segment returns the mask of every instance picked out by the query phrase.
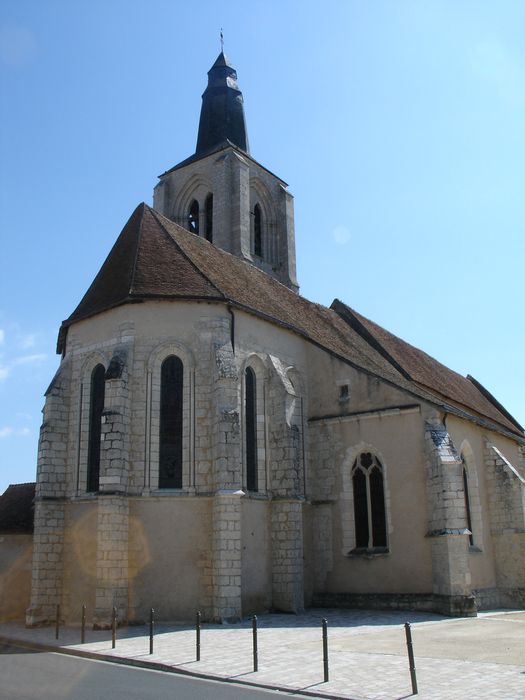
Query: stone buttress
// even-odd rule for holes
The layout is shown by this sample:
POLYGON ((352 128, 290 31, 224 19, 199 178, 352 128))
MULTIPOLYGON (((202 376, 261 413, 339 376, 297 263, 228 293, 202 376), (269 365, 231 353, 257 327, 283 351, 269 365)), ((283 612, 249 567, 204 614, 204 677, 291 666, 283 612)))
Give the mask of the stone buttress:
POLYGON ((303 522, 304 492, 304 460, 300 414, 300 400, 282 365, 277 358, 271 358, 273 366, 269 384, 268 400, 269 406, 268 414, 271 418, 269 431, 270 453, 270 489, 272 494, 270 523, 272 557, 272 605, 275 610, 296 613, 304 608, 303 522))
POLYGON ((47 391, 39 442, 36 492, 35 497, 35 522, 33 546, 32 588, 30 605, 26 614, 26 621, 29 626, 49 623, 56 618, 57 606, 61 604, 63 576, 63 553, 64 547, 67 452, 68 443, 71 372, 70 361, 63 360, 47 391))
POLYGON ((230 319, 219 319, 213 323, 213 351, 215 355, 213 403, 214 407, 214 422, 212 431, 213 477, 214 496, 212 510, 212 563, 213 589, 212 618, 217 621, 240 619, 242 614, 241 593, 241 498, 244 494, 240 487, 242 483, 239 390, 239 377, 230 336, 230 319))
POLYGON ((476 615, 476 602, 471 590, 471 580, 468 561, 470 532, 467 527, 467 519, 463 481, 463 464, 444 425, 437 421, 426 424, 426 444, 428 471, 427 478, 427 495, 429 507, 429 528, 427 536, 431 538, 433 589, 435 601, 435 610, 443 614, 465 616, 476 615))
POLYGON ((99 493, 97 497, 97 543, 95 608, 93 622, 95 628, 108 628, 111 623, 112 608, 116 607, 119 623, 127 620, 128 610, 129 563, 128 559, 129 541, 129 501, 127 495, 129 474, 131 401, 129 386, 129 367, 132 361, 132 348, 130 341, 115 348, 106 373, 104 410, 102 416, 99 493))
POLYGON ((521 464, 514 466, 505 457, 499 449, 488 440, 485 440, 484 458, 487 477, 491 531, 495 558, 496 580, 500 605, 507 607, 525 607, 525 479, 524 446, 520 450, 522 456, 521 464))

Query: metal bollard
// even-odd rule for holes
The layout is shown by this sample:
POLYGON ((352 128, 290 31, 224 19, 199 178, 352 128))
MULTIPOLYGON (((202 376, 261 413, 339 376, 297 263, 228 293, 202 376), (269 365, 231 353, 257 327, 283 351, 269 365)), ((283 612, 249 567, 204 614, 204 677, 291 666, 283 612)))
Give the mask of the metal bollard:
POLYGON ((116 645, 116 638, 117 616, 117 611, 116 607, 113 607, 112 612, 112 648, 114 649, 116 645))
POLYGON ((414 658, 413 648, 411 632, 411 627, 409 623, 405 623, 404 627, 405 627, 406 640, 409 663, 410 672, 412 688, 412 694, 417 696, 418 690, 415 663, 414 658))
POLYGON ((57 604, 56 609, 55 631, 55 639, 58 640, 59 638, 60 616, 60 606, 61 605, 57 604))
POLYGON ((258 671, 258 651, 257 628, 257 619, 256 615, 253 615, 252 620, 252 626, 253 648, 253 671, 256 672, 258 671))
POLYGON ((323 645, 323 655, 324 677, 324 682, 328 682, 329 680, 328 650, 327 624, 327 620, 323 618, 322 621, 323 645))
POLYGON ((150 610, 150 619, 149 640, 149 653, 153 655, 153 649, 154 641, 153 643, 154 633, 154 610, 152 607, 150 610))
POLYGON ((86 605, 84 604, 82 605, 81 624, 81 644, 85 644, 85 637, 86 615, 86 605))
POLYGON ((201 646, 200 642, 201 626, 201 615, 200 611, 197 611, 196 616, 196 660, 200 662, 200 656, 201 646))

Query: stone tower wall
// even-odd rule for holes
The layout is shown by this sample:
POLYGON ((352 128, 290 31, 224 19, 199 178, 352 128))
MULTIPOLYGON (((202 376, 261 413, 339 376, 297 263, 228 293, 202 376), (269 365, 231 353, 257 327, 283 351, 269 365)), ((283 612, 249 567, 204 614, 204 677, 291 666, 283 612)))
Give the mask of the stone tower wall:
POLYGON ((187 229, 189 208, 194 198, 199 204, 199 235, 204 236, 206 223, 205 202, 207 195, 213 193, 213 244, 255 265, 290 288, 297 290, 293 198, 282 181, 250 158, 233 148, 229 147, 176 169, 162 176, 154 192, 154 209, 187 229), (263 253, 261 257, 254 254, 254 208, 257 203, 261 207, 263 225, 262 238, 263 253))

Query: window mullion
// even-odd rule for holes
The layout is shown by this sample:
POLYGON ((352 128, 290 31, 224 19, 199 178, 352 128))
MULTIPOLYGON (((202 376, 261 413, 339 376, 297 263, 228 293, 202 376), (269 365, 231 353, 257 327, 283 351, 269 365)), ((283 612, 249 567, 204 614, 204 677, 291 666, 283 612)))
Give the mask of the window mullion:
POLYGON ((368 547, 369 549, 373 547, 373 531, 372 512, 371 493, 369 475, 369 470, 366 470, 365 474, 366 484, 367 509, 368 525, 368 547))

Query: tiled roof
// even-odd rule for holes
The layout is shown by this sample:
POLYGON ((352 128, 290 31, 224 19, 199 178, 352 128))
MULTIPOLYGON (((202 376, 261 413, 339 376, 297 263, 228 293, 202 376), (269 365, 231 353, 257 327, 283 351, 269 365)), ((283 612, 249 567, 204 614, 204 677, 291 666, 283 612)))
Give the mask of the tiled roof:
MULTIPOLYGON (((176 299, 226 302, 256 314, 290 329, 352 362, 359 367, 397 382, 402 378, 398 373, 332 310, 307 300, 253 266, 214 246, 204 239, 187 231, 142 203, 132 214, 94 281, 69 319, 63 323, 62 331, 74 322, 91 316, 121 304, 152 299, 176 299)), ((59 351, 62 349, 63 331, 59 338, 59 351)))
POLYGON ((453 401, 472 414, 480 415, 504 428, 521 434, 517 425, 501 412, 468 380, 448 370, 434 360, 375 325, 361 317, 359 323, 349 323, 348 314, 357 320, 357 315, 344 305, 330 309, 307 300, 248 263, 216 247, 204 239, 187 231, 142 203, 131 216, 97 276, 73 314, 63 323, 59 339, 59 351, 63 348, 66 329, 73 323, 121 304, 156 299, 219 301, 240 308, 287 328, 358 368, 375 375, 431 402, 453 401))
POLYGON ((32 533, 34 516, 33 502, 35 493, 35 483, 24 483, 18 484, 10 485, 0 498, 0 533, 32 533))
POLYGON ((523 432, 523 428, 496 401, 492 396, 470 377, 464 377, 450 369, 424 352, 406 342, 355 311, 339 300, 335 300, 332 306, 348 323, 355 330, 398 369, 405 377, 440 398, 453 402, 501 424, 514 432, 523 432))
POLYGON ((128 301, 170 297, 223 299, 223 295, 207 280, 174 242, 170 236, 158 223, 153 211, 147 205, 141 204, 135 210, 126 224, 93 282, 66 324, 87 317, 128 301))

